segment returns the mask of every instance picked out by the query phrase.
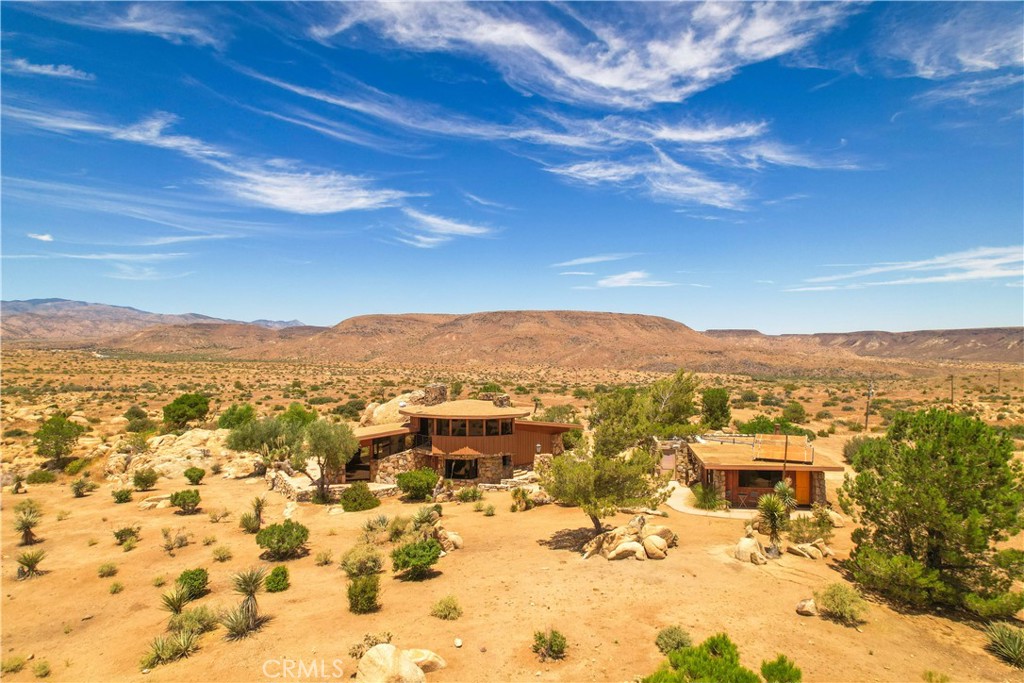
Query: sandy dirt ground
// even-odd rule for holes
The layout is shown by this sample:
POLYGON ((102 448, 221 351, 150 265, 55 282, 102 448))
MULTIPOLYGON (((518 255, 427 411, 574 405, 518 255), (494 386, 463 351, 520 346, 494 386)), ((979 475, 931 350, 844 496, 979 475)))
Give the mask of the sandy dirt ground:
MULTIPOLYGON (((197 654, 141 675, 138 663, 153 638, 165 631, 168 614, 160 608, 160 597, 184 568, 205 567, 210 573, 212 591, 198 602, 219 609, 239 602, 230 585, 231 573, 262 562, 254 538, 238 529, 237 520, 254 496, 267 495, 269 521, 281 521, 286 501, 258 480, 211 479, 200 486, 203 512, 183 517, 170 508, 141 511, 136 504, 144 497, 185 488, 185 482, 162 480, 152 494, 136 494, 132 504, 114 505, 108 485, 79 500, 62 484, 34 486, 26 496, 3 495, 2 656, 35 656, 22 672, 3 677, 12 681, 33 680, 32 663, 48 660, 54 681, 240 681, 331 680, 333 660, 340 660, 346 681, 356 668, 347 651, 367 633, 389 630, 400 648, 429 648, 447 659, 448 668, 428 675, 428 681, 627 681, 653 672, 663 659, 653 643, 659 628, 678 623, 698 641, 723 630, 738 644, 744 665, 757 669, 762 661, 784 652, 802 668, 805 681, 919 681, 927 670, 950 676, 952 680, 1021 681, 1024 677, 983 650, 984 636, 969 624, 934 616, 901 614, 874 602, 860 630, 795 614, 796 603, 831 582, 845 580, 834 563, 787 556, 762 568, 733 560, 731 549, 742 534, 741 522, 672 512, 665 522, 681 539, 665 561, 607 561, 598 557, 584 561, 573 548, 589 534, 589 521, 579 510, 552 505, 512 514, 507 493, 487 493, 498 514, 487 518, 470 504, 445 504, 443 523, 464 537, 465 547, 441 559, 435 576, 421 583, 397 581, 386 562, 380 612, 355 616, 347 610, 345 577, 336 562, 356 542, 362 525, 371 515, 411 515, 419 506, 391 499, 373 511, 330 515, 325 507, 302 503, 293 516, 311 529, 309 556, 286 562, 292 577, 289 591, 259 595, 260 608, 273 618, 262 631, 241 642, 226 642, 221 628, 202 636, 197 654), (13 532, 12 506, 28 496, 42 503, 45 515, 38 531, 47 554, 43 577, 15 581, 19 537, 13 532), (568 636, 568 658, 541 664, 531 650, 533 632, 552 626, 568 636), (430 617, 431 605, 446 594, 456 595, 466 613, 455 622, 430 617), (170 558, 161 547, 161 527, 184 528, 194 541, 170 558), (328 676, 282 677, 281 660, 324 663, 328 676), (140 546, 127 553, 115 544, 111 530, 127 524, 142 525, 140 546), (212 549, 223 545, 231 548, 234 558, 224 564, 212 561, 212 549), (207 512, 227 507, 234 514, 222 523, 211 523, 207 512), (116 577, 98 578, 97 568, 108 561, 118 566, 116 577), (316 566, 314 556, 325 549, 335 554, 332 566, 316 566), (123 593, 110 594, 109 587, 115 580, 124 584, 123 593), (152 585, 158 576, 167 577, 167 587, 152 585)), ((848 554, 850 528, 839 529, 833 544, 840 559, 848 554)), ((627 514, 608 520, 624 524, 627 514)))

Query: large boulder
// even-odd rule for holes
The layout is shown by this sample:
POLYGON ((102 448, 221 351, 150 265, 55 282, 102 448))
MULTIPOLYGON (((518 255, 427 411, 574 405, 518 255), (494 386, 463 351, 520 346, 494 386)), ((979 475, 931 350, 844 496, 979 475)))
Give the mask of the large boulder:
POLYGON ((818 611, 814 599, 810 598, 799 601, 796 607, 796 611, 799 615, 806 616, 818 616, 818 611))
POLYGON ((359 661, 356 673, 356 680, 365 683, 425 683, 426 678, 422 669, 407 655, 391 644, 378 644, 368 650, 359 661))
POLYGON ((607 560, 617 560, 632 557, 638 560, 647 560, 647 554, 642 544, 636 541, 626 541, 609 552, 607 556, 607 560))
POLYGON ((807 543, 800 544, 790 545, 786 548, 788 553, 803 557, 810 559, 822 559, 823 555, 820 550, 807 543))
POLYGON ((811 546, 817 549, 821 553, 823 557, 830 557, 835 555, 834 551, 830 547, 825 544, 823 540, 819 538, 811 542, 811 546))
POLYGON ((401 652, 410 659, 425 673, 435 671, 441 669, 446 668, 447 664, 445 660, 439 655, 429 650, 423 649, 408 649, 401 652))
POLYGON ((654 535, 661 537, 666 543, 668 547, 675 547, 678 543, 678 536, 667 527, 659 525, 646 525, 644 528, 644 535, 647 537, 654 535))
POLYGON ((751 535, 747 535, 738 542, 734 552, 734 557, 743 562, 750 562, 754 564, 765 564, 767 560, 764 547, 758 540, 751 535))
POLYGON ((656 535, 651 535, 644 538, 643 543, 643 547, 648 558, 653 559, 663 559, 667 556, 668 544, 664 539, 656 535))

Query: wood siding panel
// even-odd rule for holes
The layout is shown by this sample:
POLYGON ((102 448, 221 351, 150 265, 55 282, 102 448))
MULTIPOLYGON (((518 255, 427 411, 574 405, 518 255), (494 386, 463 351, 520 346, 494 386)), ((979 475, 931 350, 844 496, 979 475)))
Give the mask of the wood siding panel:
POLYGON ((485 455, 508 454, 512 455, 514 466, 528 465, 533 463, 536 452, 536 444, 541 444, 541 453, 551 453, 554 438, 561 438, 560 434, 553 435, 535 431, 523 432, 517 431, 511 435, 486 437, 438 436, 431 437, 433 445, 446 453, 451 453, 466 446, 485 455))

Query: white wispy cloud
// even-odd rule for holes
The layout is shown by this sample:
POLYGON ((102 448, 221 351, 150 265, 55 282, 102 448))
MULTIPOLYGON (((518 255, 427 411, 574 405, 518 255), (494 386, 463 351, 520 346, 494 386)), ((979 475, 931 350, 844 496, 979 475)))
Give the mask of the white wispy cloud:
POLYGON ((852 9, 838 3, 804 4, 764 4, 730 3, 665 5, 632 3, 598 9, 583 5, 558 7, 568 17, 554 18, 550 7, 522 4, 509 6, 477 3, 366 3, 331 6, 332 15, 310 28, 311 37, 327 42, 359 25, 368 26, 395 43, 409 49, 428 51, 457 51, 480 55, 495 65, 512 87, 568 102, 621 107, 646 107, 659 102, 678 102, 732 76, 739 68, 800 49, 841 21, 852 9))
POLYGON ((140 144, 176 152, 221 172, 222 178, 209 182, 248 204, 298 214, 328 214, 354 210, 378 209, 396 205, 409 194, 401 191, 375 187, 371 179, 331 171, 298 169, 296 162, 284 160, 262 160, 243 157, 191 136, 169 133, 170 127, 177 123, 178 118, 171 114, 159 112, 137 123, 126 126, 100 123, 78 112, 39 112, 16 107, 4 107, 3 115, 44 130, 66 134, 79 133, 97 134, 109 139, 140 144))
POLYGON ((889 21, 878 34, 878 49, 883 55, 904 65, 911 75, 929 79, 941 79, 961 74, 974 73, 1024 66, 1024 52, 1021 48, 1021 28, 1024 17, 1020 3, 957 3, 948 5, 894 5, 889 14, 889 21))
POLYGON ((54 240, 53 236, 48 233, 27 233, 26 236, 31 239, 40 241, 45 242, 53 242, 54 240))
POLYGON ((3 70, 11 74, 30 75, 35 75, 68 79, 74 80, 89 81, 95 80, 95 75, 64 64, 35 64, 21 58, 13 58, 3 62, 3 70))
POLYGON ((558 273, 561 276, 592 276, 596 274, 590 271, 566 271, 558 273))
POLYGON ((194 271, 183 272, 179 273, 164 273, 152 267, 120 263, 114 263, 115 271, 106 274, 106 277, 123 280, 140 281, 156 281, 182 278, 194 274, 194 271))
POLYGON ((97 30, 140 33, 154 35, 176 44, 188 43, 220 49, 224 47, 228 32, 227 27, 216 20, 216 9, 212 6, 206 6, 200 9, 182 3, 148 2, 88 3, 31 3, 23 9, 44 15, 51 20, 97 30))
POLYGON ((639 270, 612 275, 599 279, 596 284, 597 287, 602 288, 635 287, 665 287, 676 286, 677 283, 656 280, 652 280, 649 273, 645 271, 639 270))
POLYGON ((431 214, 408 207, 403 207, 402 212, 413 221, 413 231, 400 231, 400 236, 396 238, 400 242, 420 248, 434 248, 457 237, 484 237, 494 233, 493 228, 469 223, 431 214))
MULTIPOLYGON (((1004 75, 981 78, 972 78, 952 82, 932 88, 918 95, 914 99, 928 105, 936 105, 952 103, 963 103, 976 106, 986 103, 997 93, 1020 85, 1024 82, 1024 76, 1017 74, 1008 74, 1004 75)), ((1018 86, 1017 95, 1021 94, 1018 86)))
POLYGON ((627 259, 640 255, 634 251, 629 253, 611 253, 594 255, 576 258, 569 260, 552 264, 551 267, 569 267, 616 261, 627 259))
POLYGON ((1024 278, 1024 245, 1002 247, 982 247, 915 261, 883 262, 840 274, 807 278, 804 285, 790 287, 785 291, 825 291, 843 289, 860 289, 868 287, 950 283, 1013 278, 1017 280, 1024 278))
POLYGON ((467 199, 474 203, 488 208, 506 210, 511 210, 514 208, 505 204, 488 199, 483 198, 469 192, 463 191, 463 196, 467 199))

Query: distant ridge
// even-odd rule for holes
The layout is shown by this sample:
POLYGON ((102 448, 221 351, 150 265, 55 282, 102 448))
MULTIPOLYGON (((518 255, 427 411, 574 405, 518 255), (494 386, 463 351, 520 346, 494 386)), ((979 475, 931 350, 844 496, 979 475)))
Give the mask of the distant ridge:
POLYGON ((185 325, 195 323, 226 324, 245 324, 276 329, 303 325, 298 321, 279 321, 261 320, 250 323, 220 319, 196 313, 174 314, 158 314, 126 306, 119 306, 56 298, 0 301, 0 334, 5 342, 56 342, 97 340, 158 325, 185 325))

